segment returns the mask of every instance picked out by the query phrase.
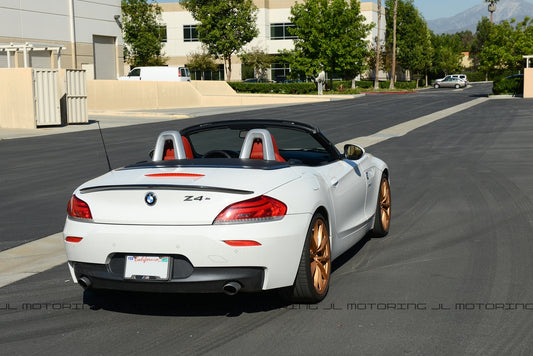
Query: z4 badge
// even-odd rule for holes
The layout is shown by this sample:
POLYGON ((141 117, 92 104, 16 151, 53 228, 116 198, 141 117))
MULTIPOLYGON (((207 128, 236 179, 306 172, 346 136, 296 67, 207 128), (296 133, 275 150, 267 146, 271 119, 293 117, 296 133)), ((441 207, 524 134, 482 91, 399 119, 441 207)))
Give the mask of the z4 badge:
POLYGON ((200 201, 207 200, 211 200, 211 198, 203 196, 189 196, 189 195, 184 197, 184 201, 190 201, 188 202, 195 201, 200 201))

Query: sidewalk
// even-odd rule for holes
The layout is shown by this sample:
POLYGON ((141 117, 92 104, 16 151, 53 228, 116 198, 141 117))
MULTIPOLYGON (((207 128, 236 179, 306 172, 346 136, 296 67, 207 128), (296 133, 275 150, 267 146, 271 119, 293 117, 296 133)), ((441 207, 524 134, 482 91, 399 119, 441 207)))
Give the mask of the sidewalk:
POLYGON ((276 104, 245 106, 179 108, 141 111, 89 111, 89 122, 85 124, 72 124, 65 126, 50 126, 40 127, 36 129, 14 129, 0 128, 0 140, 33 137, 45 135, 58 134, 98 129, 98 121, 102 129, 141 124, 192 118, 203 116, 246 111, 263 109, 284 106, 300 105, 300 104, 291 103, 289 104, 276 104))

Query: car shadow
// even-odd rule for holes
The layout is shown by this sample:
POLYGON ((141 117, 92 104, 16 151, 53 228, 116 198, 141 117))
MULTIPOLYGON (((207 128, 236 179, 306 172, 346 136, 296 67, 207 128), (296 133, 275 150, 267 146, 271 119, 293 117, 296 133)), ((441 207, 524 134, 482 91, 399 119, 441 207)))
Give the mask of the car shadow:
POLYGON ((355 257, 364 246, 372 239, 372 233, 368 233, 353 246, 342 254, 342 255, 338 257, 333 261, 332 268, 333 277, 335 272, 335 271, 342 267, 346 263, 355 257))
POLYGON ((489 94, 485 93, 481 93, 479 94, 472 94, 468 95, 468 97, 475 98, 488 98, 489 96, 489 94))
POLYGON ((287 307, 291 304, 282 298, 278 290, 267 291, 258 293, 242 293, 231 296, 220 293, 197 294, 151 293, 93 290, 85 290, 83 296, 83 303, 87 305, 93 310, 105 310, 122 313, 133 314, 163 316, 220 316, 235 317, 245 313, 255 313, 269 311, 287 307))

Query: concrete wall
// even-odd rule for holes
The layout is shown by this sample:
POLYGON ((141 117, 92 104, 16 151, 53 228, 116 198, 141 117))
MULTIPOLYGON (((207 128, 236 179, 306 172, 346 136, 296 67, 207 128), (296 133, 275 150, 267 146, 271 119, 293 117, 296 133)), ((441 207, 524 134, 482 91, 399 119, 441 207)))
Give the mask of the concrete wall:
POLYGON ((525 68, 524 71, 524 90, 523 97, 526 98, 533 98, 533 68, 525 68))
POLYGON ((0 128, 11 128, 34 129, 36 126, 34 111, 33 95, 32 68, 17 68, 8 69, 0 68, 0 83, 3 83, 0 87, 0 128))
POLYGON ((148 110, 183 107, 205 107, 255 105, 314 102, 331 100, 327 96, 307 95, 278 95, 238 94, 224 81, 162 82, 148 81, 87 80, 88 110, 148 110))
MULTIPOLYGON (((149 110, 185 107, 210 107, 296 103, 308 103, 331 100, 327 96, 307 95, 237 94, 225 81, 162 82, 148 81, 87 80, 87 102, 88 110, 104 111, 137 110, 149 110)), ((0 128, 36 129, 37 125, 34 102, 32 68, 14 68, 6 69, 0 68, 0 128)), ((64 86, 65 70, 61 70, 59 74, 58 98, 65 97, 65 90, 64 86)), ((66 125, 66 112, 63 112, 61 122, 66 125)), ((63 102, 63 111, 67 108, 63 102)))
POLYGON ((208 95, 210 96, 215 95, 219 96, 222 95, 226 96, 227 95, 236 95, 236 92, 224 81, 191 81, 192 86, 198 90, 203 96, 208 95))
POLYGON ((88 110, 128 110, 151 109, 159 109, 188 106, 195 107, 201 105, 201 95, 190 83, 184 82, 131 81, 110 80, 87 80, 88 106, 88 110))

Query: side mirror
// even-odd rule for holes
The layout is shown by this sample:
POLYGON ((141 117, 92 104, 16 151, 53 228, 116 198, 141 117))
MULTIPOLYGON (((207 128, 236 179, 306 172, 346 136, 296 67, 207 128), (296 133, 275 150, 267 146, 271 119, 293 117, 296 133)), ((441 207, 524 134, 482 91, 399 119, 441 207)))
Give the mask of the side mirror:
POLYGON ((346 159, 353 160, 357 160, 361 158, 365 153, 365 150, 361 147, 356 145, 350 144, 346 144, 344 147, 344 155, 346 159))

